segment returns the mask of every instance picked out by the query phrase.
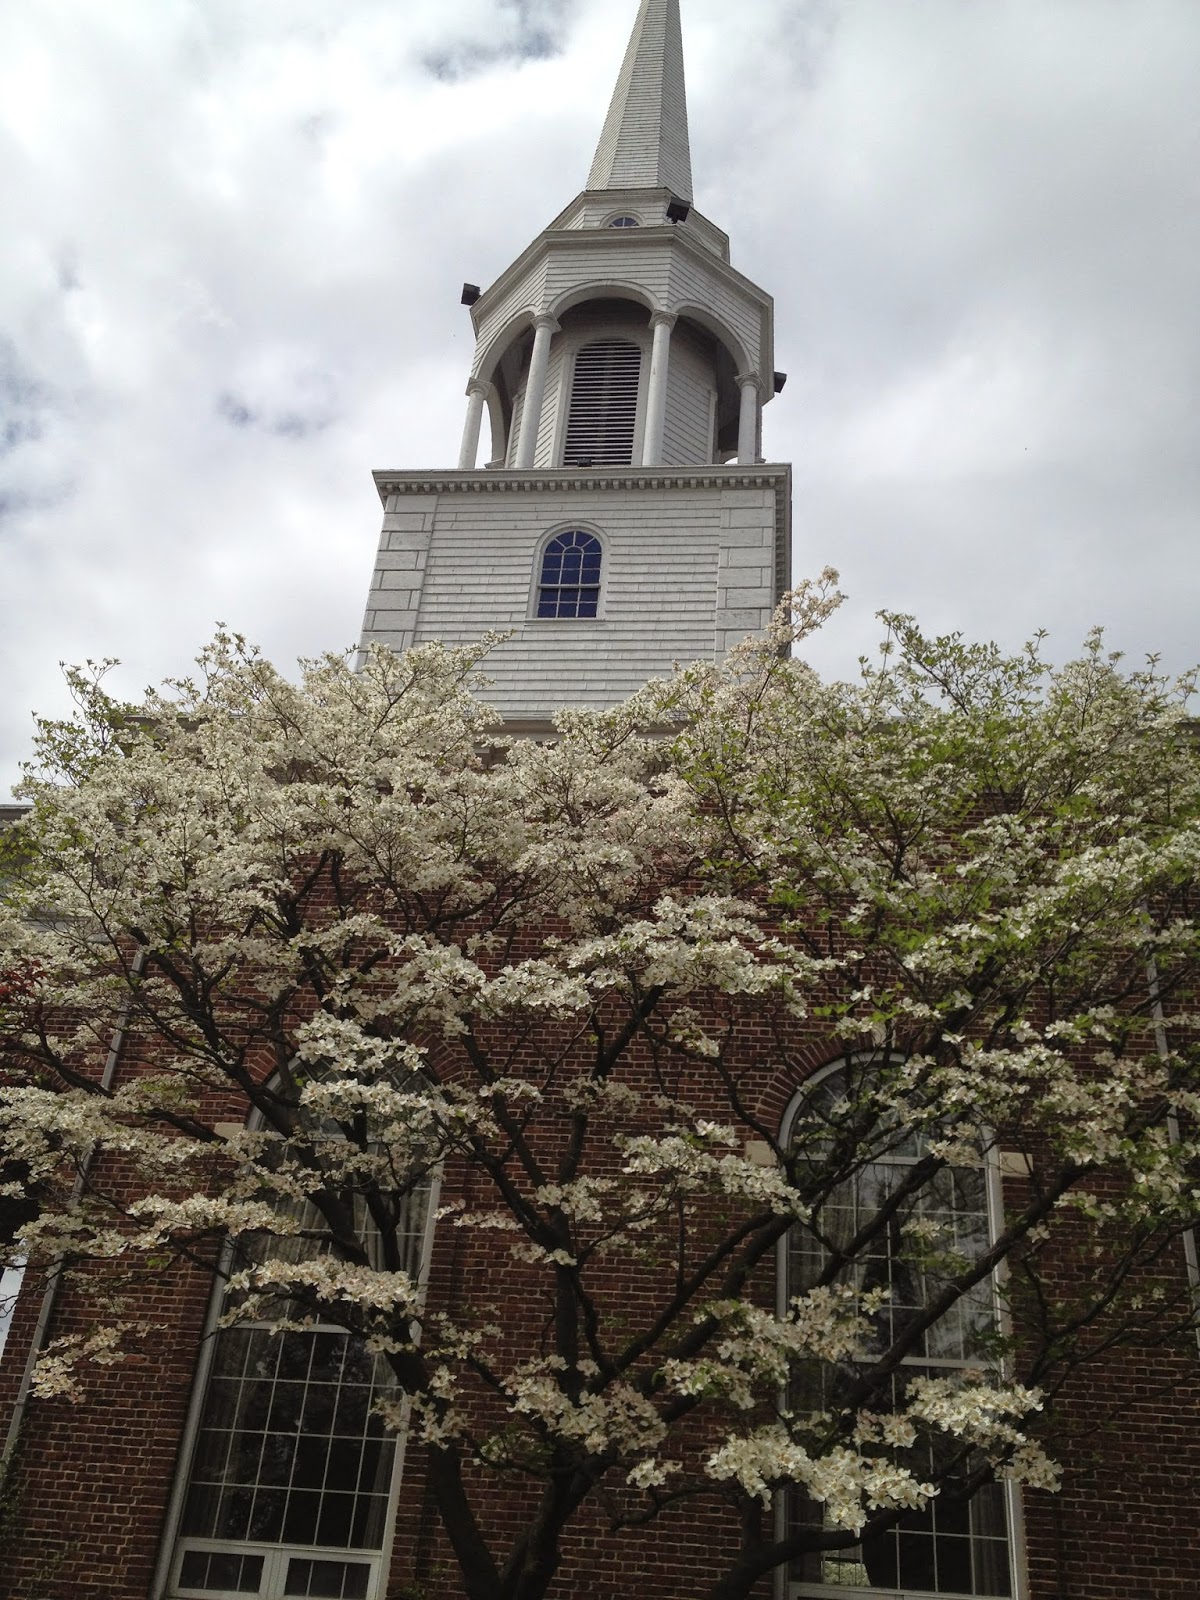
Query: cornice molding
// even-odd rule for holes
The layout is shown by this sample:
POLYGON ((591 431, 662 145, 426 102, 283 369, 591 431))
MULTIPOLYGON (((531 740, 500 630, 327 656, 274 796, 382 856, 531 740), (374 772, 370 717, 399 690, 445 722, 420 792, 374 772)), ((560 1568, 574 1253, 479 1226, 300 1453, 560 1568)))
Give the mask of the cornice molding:
POLYGON ((491 493, 571 490, 604 492, 638 490, 677 489, 770 488, 778 495, 782 488, 786 494, 792 469, 785 463, 768 463, 752 466, 716 465, 700 468, 662 467, 650 468, 540 469, 536 470, 478 469, 468 471, 378 470, 372 474, 382 503, 395 494, 491 493))

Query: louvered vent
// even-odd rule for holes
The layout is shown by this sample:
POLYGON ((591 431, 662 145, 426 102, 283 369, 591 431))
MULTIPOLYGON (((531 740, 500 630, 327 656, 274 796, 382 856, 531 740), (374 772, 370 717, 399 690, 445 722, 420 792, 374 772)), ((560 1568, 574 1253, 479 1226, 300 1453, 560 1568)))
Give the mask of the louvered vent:
POLYGON ((632 342, 612 339, 595 342, 580 349, 576 357, 564 455, 564 465, 628 465, 632 463, 642 351, 632 342))

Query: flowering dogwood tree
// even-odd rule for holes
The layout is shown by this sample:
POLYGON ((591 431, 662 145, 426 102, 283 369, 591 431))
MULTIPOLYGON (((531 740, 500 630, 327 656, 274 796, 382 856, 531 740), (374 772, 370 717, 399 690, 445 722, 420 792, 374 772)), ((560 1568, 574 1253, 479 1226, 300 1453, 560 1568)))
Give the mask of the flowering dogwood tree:
POLYGON ((43 726, 0 919, 0 1148, 7 1201, 38 1210, 2 1250, 63 1271, 108 1312, 91 1335, 47 1342, 35 1376, 33 1408, 86 1393, 89 1362, 119 1360, 138 1300, 121 1287, 198 1262, 227 1277, 223 1324, 344 1327, 391 1374, 377 1407, 426 1475, 470 1600, 536 1600, 547 1593, 578 1525, 643 1526, 693 1500, 730 1519, 726 1564, 712 1572, 708 1600, 736 1600, 781 1565, 831 1581, 881 1582, 890 1530, 931 1527, 938 1504, 968 1506, 1005 1480, 1053 1489, 1054 1398, 1082 1362, 1117 1345, 1180 1338, 1195 1320, 1182 1243, 1198 1212, 1195 1022, 1200 776, 1185 705, 1190 685, 1122 669, 1096 638, 1063 670, 887 619, 888 646, 854 684, 826 683, 789 651, 837 604, 831 575, 794 593, 771 638, 649 686, 615 711, 563 714, 553 741, 507 740, 468 686, 488 647, 321 659, 292 684, 236 638, 220 635, 189 680, 123 707, 90 675, 75 675, 76 719, 43 726), (488 1244, 492 1271, 451 1295, 437 1269, 461 1231, 488 1244), (504 1545, 485 1509, 500 1495, 509 1511, 504 1545))

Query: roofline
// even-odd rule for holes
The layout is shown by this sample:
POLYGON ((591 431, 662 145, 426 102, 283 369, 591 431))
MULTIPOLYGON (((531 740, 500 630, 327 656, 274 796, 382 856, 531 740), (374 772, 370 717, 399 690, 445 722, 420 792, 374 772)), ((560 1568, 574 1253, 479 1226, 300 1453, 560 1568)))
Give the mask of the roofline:
POLYGON ((660 467, 614 466, 580 469, 576 467, 533 469, 488 468, 467 470, 377 469, 372 475, 382 503, 392 495, 456 493, 490 493, 574 489, 602 491, 697 488, 769 488, 778 493, 782 485, 790 495, 791 464, 765 462, 750 466, 731 462, 695 467, 666 466, 660 467))

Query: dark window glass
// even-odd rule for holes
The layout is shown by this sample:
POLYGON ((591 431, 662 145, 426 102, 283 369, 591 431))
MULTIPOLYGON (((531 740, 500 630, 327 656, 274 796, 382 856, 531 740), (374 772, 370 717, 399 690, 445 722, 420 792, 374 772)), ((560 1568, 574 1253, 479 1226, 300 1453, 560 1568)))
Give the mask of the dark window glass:
POLYGON ((543 618, 595 618, 598 613, 602 556, 601 542, 593 535, 580 530, 558 534, 548 543, 543 554, 538 592, 537 615, 543 618))
POLYGON ((316 1559, 294 1559, 289 1564, 285 1592, 286 1597, 320 1597, 324 1600, 366 1600, 370 1570, 364 1563, 331 1561, 316 1559))
POLYGON ((210 1383, 193 1466, 182 1532, 193 1537, 299 1544, 350 1545, 354 1527, 377 1543, 382 1522, 374 1502, 390 1478, 395 1443, 369 1411, 375 1394, 386 1388, 386 1377, 359 1343, 346 1334, 286 1335, 274 1338, 264 1329, 237 1329, 219 1333, 214 1367, 225 1371, 246 1353, 245 1376, 239 1382, 221 1378, 210 1383), (228 1338, 244 1341, 248 1330, 259 1344, 233 1356, 221 1348, 228 1338), (307 1372, 304 1383, 282 1373, 307 1372), (225 1427, 211 1426, 218 1416, 225 1427))
MULTIPOLYGON (((396 1441, 370 1409, 393 1385, 389 1368, 350 1333, 325 1327, 276 1333, 262 1322, 249 1321, 214 1334, 211 1367, 201 1406, 180 1531, 182 1539, 219 1542, 225 1549, 184 1550, 178 1582, 186 1589, 259 1594, 264 1574, 276 1569, 237 1545, 281 1545, 313 1550, 312 1558, 288 1562, 288 1594, 336 1595, 341 1600, 365 1600, 371 1583, 371 1564, 318 1559, 320 1546, 374 1550, 382 1548, 396 1441)), ((409 1271, 419 1270, 428 1192, 418 1190, 408 1202, 396 1235, 409 1271)), ((265 1234, 245 1244, 245 1254, 258 1260, 294 1248, 294 1241, 265 1234)), ((363 1233, 368 1250, 380 1242, 364 1212, 363 1233)), ((321 1218, 311 1207, 311 1236, 320 1236, 321 1218)))
MULTIPOLYGON (((902 1590, 906 1596, 974 1596, 1002 1600, 1012 1595, 1004 1489, 993 1483, 966 1500, 955 1494, 953 1477, 923 1511, 906 1514, 897 1525, 850 1548, 807 1555, 792 1565, 791 1581, 852 1590, 902 1590)), ((863 1289, 886 1288, 890 1296, 877 1316, 875 1347, 881 1354, 942 1289, 938 1270, 914 1260, 905 1227, 914 1222, 936 1222, 952 1256, 969 1260, 979 1256, 990 1241, 986 1175, 982 1160, 978 1166, 944 1169, 906 1198, 891 1220, 858 1249, 837 1276, 863 1289)), ((883 1126, 879 1155, 832 1191, 808 1225, 796 1225, 788 1239, 787 1272, 789 1294, 803 1293, 819 1280, 833 1251, 844 1251, 899 1190, 927 1149, 926 1139, 895 1123, 883 1126)), ((917 1377, 936 1377, 971 1364, 987 1365, 981 1349, 996 1322, 991 1287, 986 1281, 964 1296, 924 1336, 916 1354, 882 1379, 870 1409, 901 1409, 907 1384, 917 1377)), ((863 1090, 858 1063, 825 1075, 804 1108, 805 1135, 818 1155, 826 1146, 823 1126, 831 1139, 852 1098, 863 1090)), ((800 1411, 836 1410, 850 1385, 863 1375, 863 1364, 808 1363, 795 1373, 791 1402, 800 1411)), ((908 1463, 919 1478, 938 1474, 935 1444, 916 1446, 908 1463)), ((822 1526, 821 1508, 797 1495, 792 1512, 795 1523, 822 1526)), ((810 1592, 802 1587, 788 1591, 796 1597, 810 1592)))
POLYGON ((262 1557, 221 1552, 190 1551, 185 1554, 181 1567, 179 1583, 182 1587, 202 1590, 257 1594, 260 1587, 264 1562, 262 1557))

